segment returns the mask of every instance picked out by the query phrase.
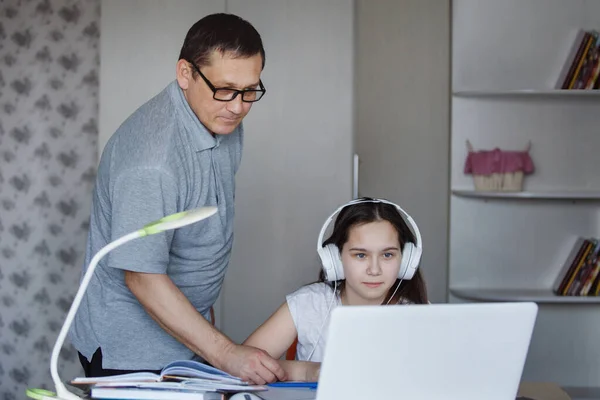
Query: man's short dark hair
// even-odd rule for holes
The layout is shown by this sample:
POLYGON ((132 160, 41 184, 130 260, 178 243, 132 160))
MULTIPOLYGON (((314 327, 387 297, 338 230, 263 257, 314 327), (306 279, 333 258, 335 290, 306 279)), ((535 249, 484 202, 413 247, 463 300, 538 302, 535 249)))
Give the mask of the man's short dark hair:
POLYGON ((263 69, 265 64, 265 53, 260 35, 254 27, 247 21, 233 14, 219 13, 206 16, 195 23, 189 30, 186 36, 180 53, 179 58, 196 63, 200 67, 208 65, 211 54, 216 50, 222 54, 230 53, 237 58, 248 58, 257 54, 261 55, 263 69))

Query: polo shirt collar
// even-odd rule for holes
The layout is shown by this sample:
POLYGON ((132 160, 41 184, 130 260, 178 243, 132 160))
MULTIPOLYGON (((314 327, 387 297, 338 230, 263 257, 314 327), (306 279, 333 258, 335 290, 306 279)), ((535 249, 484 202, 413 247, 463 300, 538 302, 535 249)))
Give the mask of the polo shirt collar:
POLYGON ((179 117, 178 120, 189 138, 191 144, 196 151, 203 151, 215 147, 220 143, 221 139, 220 135, 213 136, 200 121, 191 108, 182 90, 179 86, 177 80, 175 80, 170 84, 169 91, 170 95, 175 107, 175 111, 179 117))

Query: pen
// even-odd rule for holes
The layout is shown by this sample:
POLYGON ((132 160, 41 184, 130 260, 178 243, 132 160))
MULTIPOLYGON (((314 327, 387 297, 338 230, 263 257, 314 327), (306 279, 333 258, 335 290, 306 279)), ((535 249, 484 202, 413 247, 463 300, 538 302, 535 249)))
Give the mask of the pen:
POLYGON ((318 382, 306 382, 292 381, 289 381, 285 382, 276 382, 268 384, 267 386, 274 387, 300 388, 305 388, 316 389, 318 385, 318 382))

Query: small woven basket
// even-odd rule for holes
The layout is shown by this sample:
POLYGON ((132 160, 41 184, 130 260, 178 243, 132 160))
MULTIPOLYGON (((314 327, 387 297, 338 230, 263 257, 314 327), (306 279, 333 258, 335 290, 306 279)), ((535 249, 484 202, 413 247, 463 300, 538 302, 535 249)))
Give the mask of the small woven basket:
POLYGON ((524 176, 533 172, 534 168, 533 162, 529 154, 531 147, 531 143, 528 143, 527 148, 523 151, 507 151, 496 148, 492 150, 482 150, 475 152, 470 142, 467 140, 468 155, 465 164, 464 172, 473 175, 474 186, 477 191, 508 191, 517 192, 523 190, 524 176))
POLYGON ((513 173, 494 173, 490 175, 473 175, 473 179, 476 191, 523 191, 523 179, 524 175, 523 172, 515 172, 513 173))

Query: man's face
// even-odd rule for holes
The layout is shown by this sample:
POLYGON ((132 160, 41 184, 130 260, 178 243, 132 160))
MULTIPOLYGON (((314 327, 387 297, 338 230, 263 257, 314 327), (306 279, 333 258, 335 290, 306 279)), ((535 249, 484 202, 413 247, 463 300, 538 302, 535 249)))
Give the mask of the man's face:
MULTIPOLYGON (((184 60, 179 60, 177 67, 177 79, 191 108, 204 126, 212 133, 225 135, 233 132, 250 110, 252 103, 242 101, 242 95, 238 94, 232 101, 218 101, 213 98, 213 93, 206 82, 196 73, 195 79, 191 76, 195 69, 190 63, 184 60)), ((260 54, 247 58, 234 58, 228 53, 222 54, 215 50, 211 56, 209 65, 199 67, 204 76, 212 83, 215 88, 244 89, 258 89, 262 67, 262 59, 260 54)))

